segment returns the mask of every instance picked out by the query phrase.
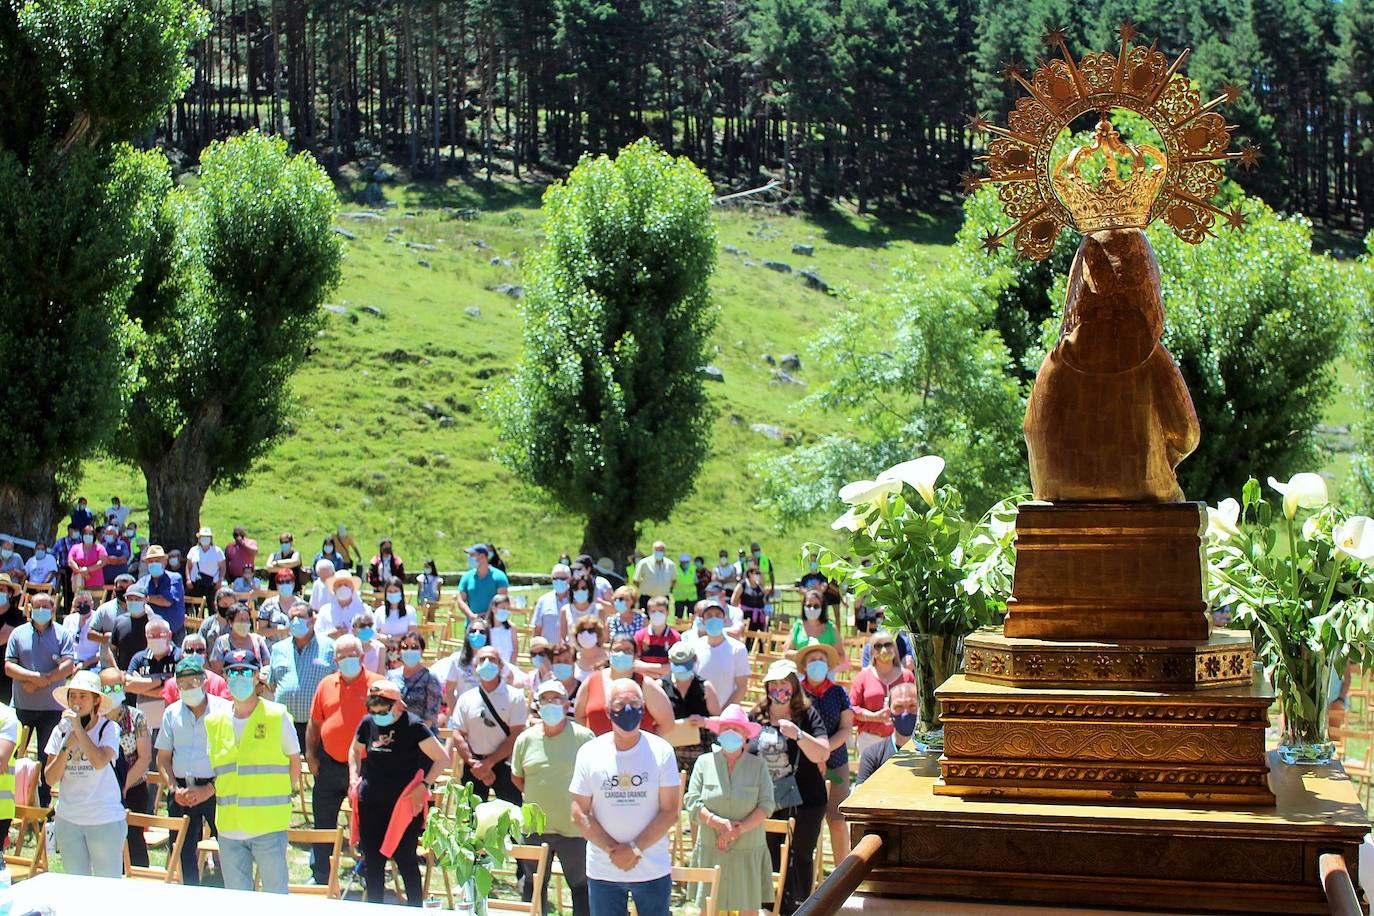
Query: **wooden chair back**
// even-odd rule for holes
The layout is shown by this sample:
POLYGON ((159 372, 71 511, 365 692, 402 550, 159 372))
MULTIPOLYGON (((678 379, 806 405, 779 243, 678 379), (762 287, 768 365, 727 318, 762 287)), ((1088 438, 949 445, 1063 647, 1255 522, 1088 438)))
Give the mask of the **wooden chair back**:
POLYGON ((548 871, 551 855, 550 846, 546 843, 538 846, 524 845, 514 845, 509 852, 517 862, 517 872, 519 862, 535 863, 532 880, 534 891, 531 901, 507 900, 492 896, 487 899, 487 912, 523 913, 532 916, 540 916, 543 912, 542 890, 544 878, 548 871))
POLYGON ((672 881, 676 883, 698 883, 707 885, 707 895, 705 903, 701 908, 701 916, 715 916, 720 884, 721 866, 717 865, 710 868, 673 866, 671 874, 672 881))
POLYGON ((300 884, 288 884, 288 894, 324 896, 331 900, 341 898, 340 883, 340 863, 344 841, 344 824, 339 824, 335 829, 316 829, 294 828, 287 831, 289 844, 300 845, 331 844, 329 878, 324 886, 300 884))
POLYGON ((783 900, 785 880, 790 861, 790 850, 796 819, 789 818, 785 820, 777 819, 769 819, 764 822, 765 834, 782 835, 782 840, 778 870, 773 873, 774 896, 773 905, 770 912, 773 916, 779 916, 783 900))
POLYGON ((126 811, 127 826, 142 829, 154 828, 168 830, 169 841, 166 867, 150 866, 136 866, 131 863, 127 838, 123 850, 125 876, 130 878, 158 880, 164 883, 183 883, 181 871, 181 851, 188 838, 190 817, 186 815, 177 818, 143 814, 126 811))
POLYGON ((47 871, 49 866, 45 827, 51 808, 22 805, 16 805, 15 821, 18 828, 18 836, 15 842, 4 854, 4 862, 10 871, 12 881, 16 882, 47 871), (34 842, 33 849, 27 854, 23 853, 30 835, 34 842))

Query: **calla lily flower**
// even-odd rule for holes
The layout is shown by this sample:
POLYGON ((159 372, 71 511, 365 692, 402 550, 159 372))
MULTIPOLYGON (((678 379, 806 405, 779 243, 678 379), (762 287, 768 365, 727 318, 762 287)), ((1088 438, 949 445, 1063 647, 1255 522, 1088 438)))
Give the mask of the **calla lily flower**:
POLYGON ((935 506, 935 484, 945 466, 943 457, 930 455, 895 465, 880 474, 877 478, 878 482, 899 482, 913 487, 929 505, 935 506))
POLYGON ((853 532, 858 531, 862 525, 862 520, 851 507, 846 512, 831 523, 832 530, 847 530, 853 532))
POLYGON ((509 813, 514 824, 518 826, 523 823, 521 809, 513 804, 503 800, 495 799, 477 804, 474 812, 478 836, 484 837, 491 828, 498 826, 502 814, 509 813))
POLYGON ((1334 533, 1333 537, 1338 555, 1353 557, 1366 565, 1374 565, 1374 519, 1364 516, 1353 516, 1345 521, 1334 533))
POLYGON ((898 492, 900 488, 900 481, 884 481, 862 480, 850 483, 841 488, 839 492, 839 499, 849 505, 854 506, 872 503, 882 496, 898 492))
POLYGON ((1304 472, 1295 475, 1286 483, 1281 483, 1271 476, 1268 479, 1269 485, 1283 496, 1283 512, 1288 519, 1294 519, 1299 508, 1319 508, 1330 502, 1325 480, 1317 474, 1304 472))
POLYGON ((1221 501, 1215 508, 1208 506, 1208 534, 1212 536, 1217 540, 1226 540, 1239 534, 1238 522, 1240 511, 1240 505, 1236 499, 1228 498, 1221 501))

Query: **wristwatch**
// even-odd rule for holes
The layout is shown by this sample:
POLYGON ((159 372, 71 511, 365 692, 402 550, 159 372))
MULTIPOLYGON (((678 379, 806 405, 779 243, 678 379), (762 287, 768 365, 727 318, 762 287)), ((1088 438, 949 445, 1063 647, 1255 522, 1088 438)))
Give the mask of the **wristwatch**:
POLYGON ((633 842, 629 844, 630 850, 635 854, 637 858, 643 858, 643 854, 639 847, 633 842))

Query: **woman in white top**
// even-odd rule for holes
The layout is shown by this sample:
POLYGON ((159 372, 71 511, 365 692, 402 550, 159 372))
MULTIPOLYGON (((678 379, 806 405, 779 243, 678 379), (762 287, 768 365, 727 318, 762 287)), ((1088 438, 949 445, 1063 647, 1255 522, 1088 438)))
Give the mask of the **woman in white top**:
POLYGON ((123 849, 126 836, 126 816, 114 764, 119 754, 120 726, 105 717, 114 701, 103 692, 99 677, 92 670, 77 671, 68 684, 54 689, 54 699, 66 708, 44 751, 50 756, 44 775, 49 785, 59 788, 53 831, 66 873, 120 878, 123 873, 123 849))
POLYGON ((583 682, 592 674, 610 662, 604 645, 606 632, 603 623, 597 615, 585 615, 577 621, 572 643, 577 655, 574 665, 574 677, 579 684, 583 682))
POLYGON ((488 620, 490 628, 489 640, 491 645, 497 649, 505 665, 513 665, 518 655, 518 647, 519 639, 518 632, 510 622, 511 612, 510 599, 508 595, 497 593, 491 600, 488 611, 488 620))
POLYGON ((351 626, 352 634, 362 643, 363 653, 362 662, 365 670, 385 675, 388 655, 386 646, 377 637, 374 615, 369 611, 364 611, 353 618, 351 626))
POLYGON ((387 648, 393 652, 399 651, 400 638, 410 633, 418 632, 419 618, 415 607, 408 605, 405 601, 403 580, 394 576, 387 579, 382 590, 382 603, 375 609, 376 627, 387 648))

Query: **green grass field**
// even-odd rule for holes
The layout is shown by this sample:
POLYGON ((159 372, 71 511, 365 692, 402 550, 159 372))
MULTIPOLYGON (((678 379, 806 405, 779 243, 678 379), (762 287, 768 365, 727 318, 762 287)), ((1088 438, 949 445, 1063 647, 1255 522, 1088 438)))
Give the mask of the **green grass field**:
MULTIPOLYGON (((582 523, 555 510, 490 459, 496 436, 483 399, 510 370, 521 350, 522 321, 519 301, 493 288, 521 282, 522 259, 540 240, 539 185, 498 182, 493 190, 452 182, 388 187, 389 208, 373 211, 379 218, 349 218, 366 209, 346 201, 338 226, 358 237, 348 242, 343 278, 316 351, 292 383, 298 403, 288 434, 241 488, 209 494, 201 517, 226 537, 233 524, 242 524, 265 544, 288 528, 311 556, 325 533, 344 522, 368 551, 381 534, 395 537, 397 550, 415 571, 431 555, 444 570, 458 568, 463 547, 481 538, 504 548, 511 570, 546 570, 562 551, 578 551, 582 523)), ((833 288, 879 286, 902 258, 915 255, 935 269, 949 253, 955 225, 922 219, 889 220, 838 213, 820 219, 723 208, 718 216, 721 251, 712 287, 721 313, 711 361, 724 371, 724 384, 708 383, 714 422, 713 454, 689 496, 666 522, 642 525, 643 544, 662 536, 673 550, 707 554, 759 540, 785 571, 795 571, 800 542, 830 533, 825 519, 805 529, 779 531, 770 517, 754 508, 756 457, 813 436, 844 418, 807 416, 791 408, 827 371, 804 350, 806 341, 844 302, 809 288, 795 272, 811 266, 833 288), (801 354, 800 385, 776 382, 763 355, 801 354), (763 267, 764 260, 786 261, 795 271, 788 275, 763 267), (782 442, 750 428, 756 423, 780 428, 782 442), (815 246, 811 257, 791 253, 793 243, 815 246)), ((89 461, 81 490, 102 508, 113 493, 135 507, 145 505, 142 473, 106 460, 89 461)))

